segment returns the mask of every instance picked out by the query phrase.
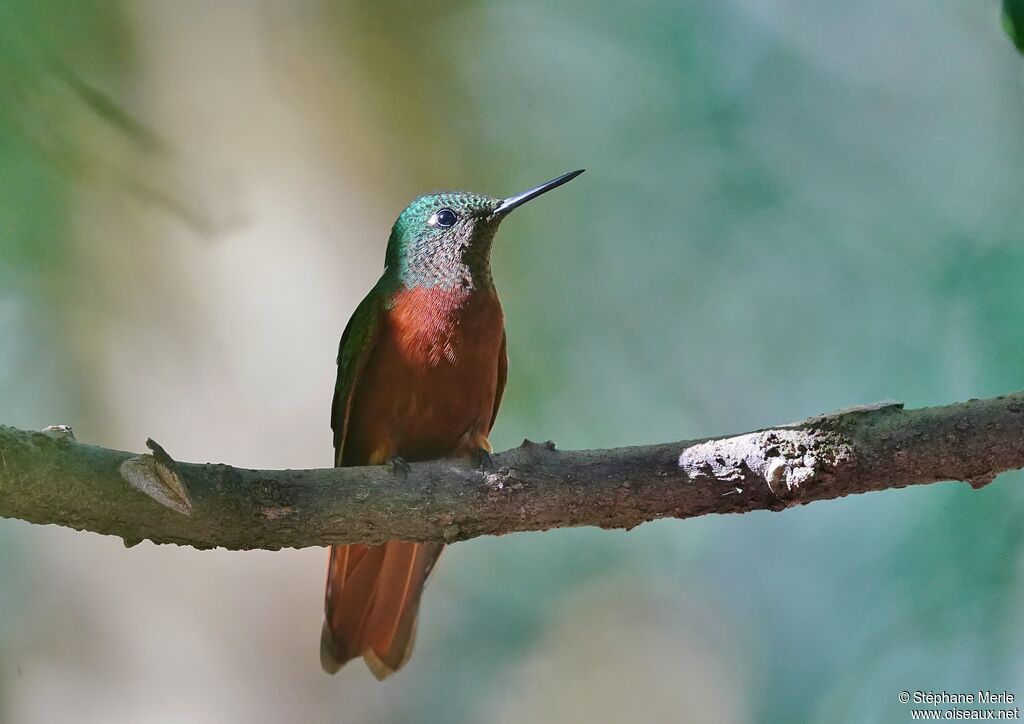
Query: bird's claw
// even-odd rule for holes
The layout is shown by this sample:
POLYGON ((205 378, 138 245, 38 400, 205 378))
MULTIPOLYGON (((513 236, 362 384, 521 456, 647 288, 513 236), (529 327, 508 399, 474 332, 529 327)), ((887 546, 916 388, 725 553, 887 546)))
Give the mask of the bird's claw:
POLYGON ((407 478, 411 470, 410 464, 403 458, 399 456, 394 456, 388 460, 386 464, 390 466, 392 474, 403 479, 407 478))
POLYGON ((482 472, 486 472, 493 471, 496 467, 492 456, 490 452, 482 448, 478 448, 473 455, 473 460, 476 468, 482 472))

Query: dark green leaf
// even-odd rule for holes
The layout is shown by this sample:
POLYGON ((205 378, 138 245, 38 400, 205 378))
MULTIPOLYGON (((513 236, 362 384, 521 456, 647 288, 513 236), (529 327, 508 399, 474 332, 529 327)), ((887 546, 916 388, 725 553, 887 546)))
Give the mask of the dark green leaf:
POLYGON ((1024 55, 1024 0, 1003 0, 1003 22, 1005 30, 1019 51, 1024 55))

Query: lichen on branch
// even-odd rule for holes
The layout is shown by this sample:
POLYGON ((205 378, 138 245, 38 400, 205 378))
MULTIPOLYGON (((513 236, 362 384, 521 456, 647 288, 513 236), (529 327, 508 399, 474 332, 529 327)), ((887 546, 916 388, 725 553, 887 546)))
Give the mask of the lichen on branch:
POLYGON ((129 545, 145 539, 204 548, 271 549, 399 539, 450 542, 481 536, 573 526, 628 528, 659 518, 782 509, 817 500, 946 480, 961 480, 981 488, 1003 471, 1024 468, 1024 392, 913 411, 891 402, 852 408, 773 428, 725 437, 602 450, 558 451, 553 443, 529 443, 493 456, 494 469, 480 470, 464 459, 414 463, 406 476, 395 475, 389 466, 293 470, 254 470, 210 463, 179 463, 153 442, 150 454, 141 455, 82 444, 64 426, 37 433, 0 426, 0 516, 121 536, 129 545))

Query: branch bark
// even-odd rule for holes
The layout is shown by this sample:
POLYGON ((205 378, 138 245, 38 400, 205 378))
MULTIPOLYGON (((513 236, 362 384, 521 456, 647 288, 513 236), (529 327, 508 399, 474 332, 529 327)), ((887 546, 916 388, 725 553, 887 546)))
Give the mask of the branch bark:
POLYGON ((957 479, 981 488, 1002 471, 1024 468, 1024 392, 944 406, 905 411, 900 403, 884 403, 839 411, 795 423, 736 436, 604 450, 558 451, 552 443, 525 444, 494 456, 495 469, 482 472, 457 459, 413 464, 407 476, 396 475, 388 466, 337 469, 253 470, 218 464, 178 464, 154 442, 150 456, 79 444, 65 427, 38 433, 0 426, 0 516, 121 536, 129 546, 145 539, 204 548, 271 549, 399 539, 450 542, 479 536, 583 525, 627 529, 649 520, 786 508, 852 494, 957 479))

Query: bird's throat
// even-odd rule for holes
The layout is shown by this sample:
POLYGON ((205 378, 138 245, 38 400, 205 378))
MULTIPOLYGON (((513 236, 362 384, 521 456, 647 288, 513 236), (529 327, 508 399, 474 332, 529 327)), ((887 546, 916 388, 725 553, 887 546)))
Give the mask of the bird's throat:
POLYGON ((407 288, 437 288, 443 291, 462 290, 493 291, 493 281, 491 273, 490 257, 494 228, 485 228, 454 242, 440 244, 425 240, 419 240, 405 246, 397 256, 394 272, 402 285, 407 288))

